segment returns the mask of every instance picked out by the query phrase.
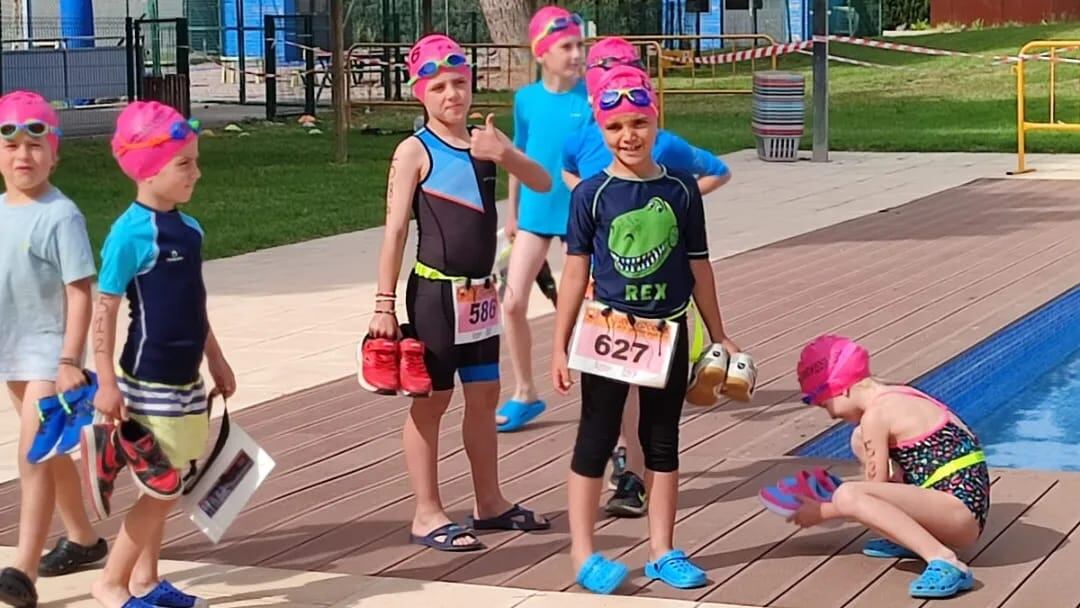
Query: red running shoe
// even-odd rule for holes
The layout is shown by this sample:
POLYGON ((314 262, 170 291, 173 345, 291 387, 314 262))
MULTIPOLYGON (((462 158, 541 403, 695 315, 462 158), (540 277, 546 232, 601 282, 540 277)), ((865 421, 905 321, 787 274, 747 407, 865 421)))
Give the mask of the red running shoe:
POLYGON ((399 377, 399 351, 397 342, 389 339, 365 337, 358 348, 359 367, 358 382, 364 389, 378 394, 389 395, 396 395, 401 385, 401 381, 399 377))
POLYGON ((423 343, 416 339, 408 338, 401 341, 400 346, 401 359, 400 366, 400 385, 403 392, 409 397, 428 397, 432 391, 432 381, 427 371, 424 359, 426 348, 423 343))
POLYGON ((124 455, 119 446, 116 428, 111 424, 91 424, 83 427, 80 446, 83 471, 82 479, 88 496, 99 519, 104 519, 111 514, 111 500, 117 476, 126 463, 124 455))
POLYGON ((162 500, 170 500, 179 496, 182 488, 181 474, 170 462, 151 432, 144 426, 134 419, 130 419, 122 423, 117 433, 120 448, 136 482, 136 486, 149 496, 162 500))

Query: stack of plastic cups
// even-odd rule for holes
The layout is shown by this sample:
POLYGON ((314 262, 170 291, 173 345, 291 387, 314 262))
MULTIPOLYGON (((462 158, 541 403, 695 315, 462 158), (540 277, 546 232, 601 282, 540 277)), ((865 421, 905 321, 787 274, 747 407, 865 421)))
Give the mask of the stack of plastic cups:
POLYGON ((805 80, 803 75, 798 73, 773 71, 764 71, 754 73, 753 91, 752 130, 756 138, 759 159, 770 161, 795 161, 798 157, 799 143, 804 131, 805 101, 805 80))

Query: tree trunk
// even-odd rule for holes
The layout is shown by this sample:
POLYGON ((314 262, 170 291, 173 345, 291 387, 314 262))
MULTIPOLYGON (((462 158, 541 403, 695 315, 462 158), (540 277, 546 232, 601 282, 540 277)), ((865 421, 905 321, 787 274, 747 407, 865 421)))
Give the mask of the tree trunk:
MULTIPOLYGON (((493 43, 500 45, 520 45, 527 48, 528 23, 537 0, 479 0, 493 43)), ((504 72, 491 80, 492 88, 500 88, 504 85, 510 88, 517 88, 535 79, 533 71, 535 67, 532 61, 531 52, 526 48, 509 50, 503 49, 498 52, 500 70, 509 70, 509 74, 504 72)))

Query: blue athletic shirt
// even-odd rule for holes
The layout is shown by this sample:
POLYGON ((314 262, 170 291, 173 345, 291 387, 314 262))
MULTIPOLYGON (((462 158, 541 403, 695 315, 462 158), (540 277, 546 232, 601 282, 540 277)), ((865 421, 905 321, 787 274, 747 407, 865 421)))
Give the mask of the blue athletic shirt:
MULTIPOLYGON (((652 157, 659 164, 667 167, 674 171, 679 171, 698 176, 724 176, 730 172, 726 164, 709 151, 693 146, 677 135, 660 128, 652 152, 652 157)), ((595 122, 585 128, 574 132, 566 141, 563 151, 563 169, 582 178, 592 177, 611 165, 613 161, 613 155, 605 143, 599 127, 595 122)))
POLYGON ((692 175, 662 168, 661 176, 648 180, 638 180, 616 177, 604 171, 579 183, 572 194, 571 219, 567 236, 568 255, 591 255, 595 299, 622 312, 649 318, 669 318, 685 310, 692 296, 694 282, 689 260, 709 258, 702 196, 692 175))
POLYGON ((195 382, 198 378, 209 328, 206 307, 206 292, 203 280, 201 251, 204 233, 197 221, 179 211, 161 212, 135 202, 113 223, 102 250, 102 263, 99 275, 99 292, 116 296, 126 295, 130 303, 130 325, 119 365, 126 374, 139 380, 178 386, 195 382))
POLYGON ((528 157, 543 166, 552 178, 552 189, 546 193, 538 193, 521 184, 518 215, 518 228, 545 236, 561 236, 566 234, 571 193, 561 178, 562 158, 565 140, 572 134, 594 122, 584 83, 580 80, 575 87, 565 93, 554 93, 547 90, 540 80, 518 90, 514 97, 514 144, 528 157))

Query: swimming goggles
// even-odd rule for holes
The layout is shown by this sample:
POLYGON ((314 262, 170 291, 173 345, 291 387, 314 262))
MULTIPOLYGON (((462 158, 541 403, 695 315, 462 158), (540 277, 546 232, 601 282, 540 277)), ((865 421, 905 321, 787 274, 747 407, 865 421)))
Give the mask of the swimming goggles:
POLYGON ((643 61, 639 59, 627 59, 608 56, 588 65, 586 69, 602 68, 600 69, 608 70, 614 67, 623 65, 628 66, 635 67, 644 71, 645 67, 643 61))
POLYGON ((544 38, 558 31, 566 30, 574 25, 581 27, 584 22, 582 17, 575 12, 568 17, 562 16, 556 18, 549 22, 542 32, 533 39, 531 45, 534 48, 544 38))
POLYGON ((43 138, 51 133, 59 137, 61 136, 61 130, 40 120, 29 120, 22 123, 15 123, 13 122, 0 124, 0 137, 11 142, 21 131, 33 138, 43 138))
POLYGON ((599 107, 603 110, 610 110, 618 106, 624 97, 630 101, 634 106, 643 107, 648 107, 653 105, 653 99, 649 90, 642 87, 637 87, 628 89, 611 89, 605 90, 600 94, 599 101, 599 107))
POLYGON ((813 391, 803 396, 801 400, 804 404, 811 405, 822 405, 815 402, 818 397, 829 387, 828 383, 824 383, 813 391))
POLYGON ((415 74, 407 83, 408 87, 414 85, 417 81, 434 76, 442 67, 455 68, 463 67, 468 65, 468 60, 464 55, 456 53, 451 53, 441 60, 430 60, 420 65, 415 74))
POLYGON ((134 142, 126 142, 119 146, 117 153, 122 154, 132 150, 152 148, 171 141, 184 141, 190 134, 198 135, 201 130, 201 124, 199 120, 194 119, 176 121, 170 127, 168 133, 164 133, 156 135, 145 140, 134 142))

